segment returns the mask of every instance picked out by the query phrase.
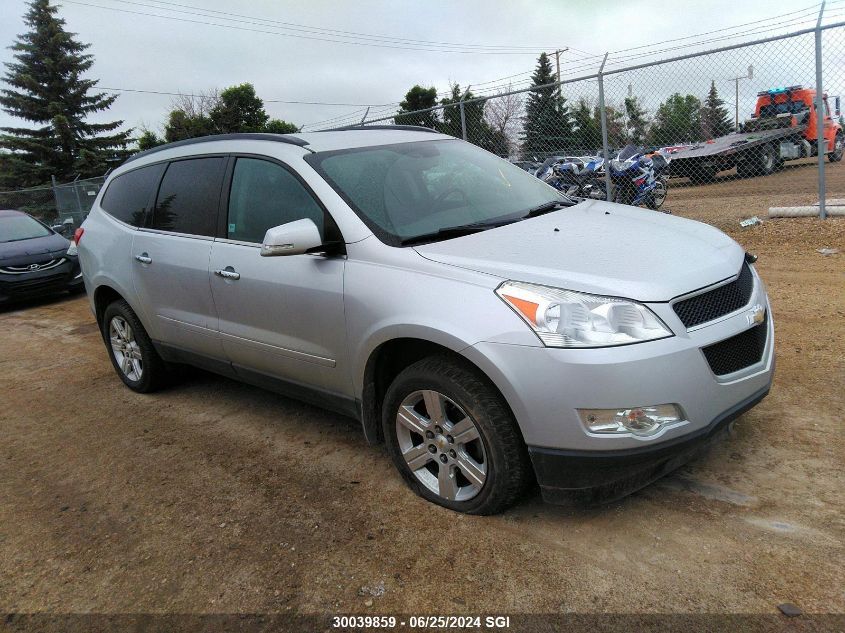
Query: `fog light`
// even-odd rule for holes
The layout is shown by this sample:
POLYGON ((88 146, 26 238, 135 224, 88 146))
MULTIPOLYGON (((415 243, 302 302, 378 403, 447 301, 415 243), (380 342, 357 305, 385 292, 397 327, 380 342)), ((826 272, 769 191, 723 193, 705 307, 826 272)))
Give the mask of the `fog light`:
POLYGON ((680 407, 674 404, 651 405, 626 409, 577 409, 578 413, 583 423, 589 432, 600 434, 631 434, 639 436, 648 436, 656 433, 667 426, 683 421, 684 417, 680 407))

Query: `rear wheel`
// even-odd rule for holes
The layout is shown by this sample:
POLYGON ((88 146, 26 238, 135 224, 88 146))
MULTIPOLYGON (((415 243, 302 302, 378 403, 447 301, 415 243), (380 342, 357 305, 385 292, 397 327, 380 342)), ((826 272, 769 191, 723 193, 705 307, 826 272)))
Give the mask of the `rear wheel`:
POLYGON ((114 368, 121 380, 132 390, 142 393, 149 393, 162 387, 166 382, 168 375, 167 367, 154 348, 150 339, 137 316, 125 301, 119 300, 109 305, 105 310, 102 325, 102 333, 114 368))
POLYGON ((747 177, 772 174, 778 167, 778 157, 773 146, 767 144, 754 151, 750 152, 740 159, 737 165, 737 172, 740 177, 747 177))
POLYGON ((843 154, 845 151, 845 138, 843 138, 842 132, 838 132, 835 137, 834 144, 834 148, 832 152, 828 154, 828 158, 830 162, 838 162, 842 160, 843 154))
POLYGON ((421 360, 402 371, 389 388, 384 401, 382 424, 389 455, 409 487, 425 499, 453 510, 473 514, 495 514, 513 505, 531 480, 529 460, 515 421, 501 397, 488 381, 472 367, 447 357, 435 356, 421 360))
POLYGON ((662 178, 657 178, 655 184, 654 188, 647 198, 646 205, 649 209, 656 210, 660 209, 664 204, 667 194, 667 188, 665 180, 662 178))

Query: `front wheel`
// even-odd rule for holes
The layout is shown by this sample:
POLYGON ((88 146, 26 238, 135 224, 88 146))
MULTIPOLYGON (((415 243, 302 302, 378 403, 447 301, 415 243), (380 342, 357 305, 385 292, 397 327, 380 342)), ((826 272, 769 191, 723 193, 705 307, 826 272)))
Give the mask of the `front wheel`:
POLYGON ((483 515, 499 513, 514 504, 532 479, 528 455, 515 421, 502 398, 485 377, 468 364, 442 356, 433 356, 414 363, 399 374, 389 388, 385 397, 382 418, 384 436, 391 459, 410 488, 425 499, 455 511, 483 515))
POLYGON ((833 152, 829 153, 828 158, 830 162, 837 162, 841 161, 845 152, 845 140, 843 136, 842 132, 838 132, 835 137, 834 143, 834 147, 833 152))

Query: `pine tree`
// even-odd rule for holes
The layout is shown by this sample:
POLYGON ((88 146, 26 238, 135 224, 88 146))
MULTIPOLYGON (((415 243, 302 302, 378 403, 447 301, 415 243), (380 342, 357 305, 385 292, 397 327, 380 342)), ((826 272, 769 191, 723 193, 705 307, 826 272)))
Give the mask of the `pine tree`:
MULTIPOLYGON (((572 143, 572 126, 566 101, 556 86, 530 90, 525 110, 525 121, 523 151, 526 157, 541 156, 551 153, 560 153, 572 143)), ((532 86, 542 86, 556 81, 551 62, 544 51, 538 58, 537 66, 532 76, 532 86)))
POLYGON ((60 180, 100 175, 127 156, 126 146, 130 139, 131 130, 115 132, 124 122, 92 123, 86 122, 87 116, 108 109, 118 96, 92 92, 98 80, 82 78, 93 65, 93 56, 84 52, 90 45, 77 42, 74 34, 65 31, 65 21, 57 16, 57 8, 47 0, 32 0, 24 20, 30 31, 18 37, 12 48, 15 61, 6 63, 7 71, 3 79, 8 87, 0 90, 0 105, 7 114, 36 124, 35 129, 12 127, 1 128, 0 145, 8 153, 0 153, 0 173, 4 186, 29 186, 48 182, 53 174, 60 180))
POLYGON ((734 127, 733 123, 726 108, 724 108, 724 101, 719 97, 715 84, 712 80, 710 89, 701 111, 701 124, 703 137, 706 139, 711 139, 723 136, 733 131, 734 127))

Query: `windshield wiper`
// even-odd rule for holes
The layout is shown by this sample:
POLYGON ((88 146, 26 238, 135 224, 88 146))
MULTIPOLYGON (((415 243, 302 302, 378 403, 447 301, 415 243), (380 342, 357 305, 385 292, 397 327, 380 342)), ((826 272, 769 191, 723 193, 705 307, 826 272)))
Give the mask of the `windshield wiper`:
POLYGON ((494 228, 511 222, 502 223, 499 222, 495 223, 475 223, 442 228, 436 231, 407 238, 400 241, 400 245, 404 246, 409 245, 435 241, 466 235, 494 228))
POLYGON ((550 201, 529 209, 523 217, 525 219, 539 216, 564 207, 569 206, 565 201, 559 200, 557 201, 550 201))

